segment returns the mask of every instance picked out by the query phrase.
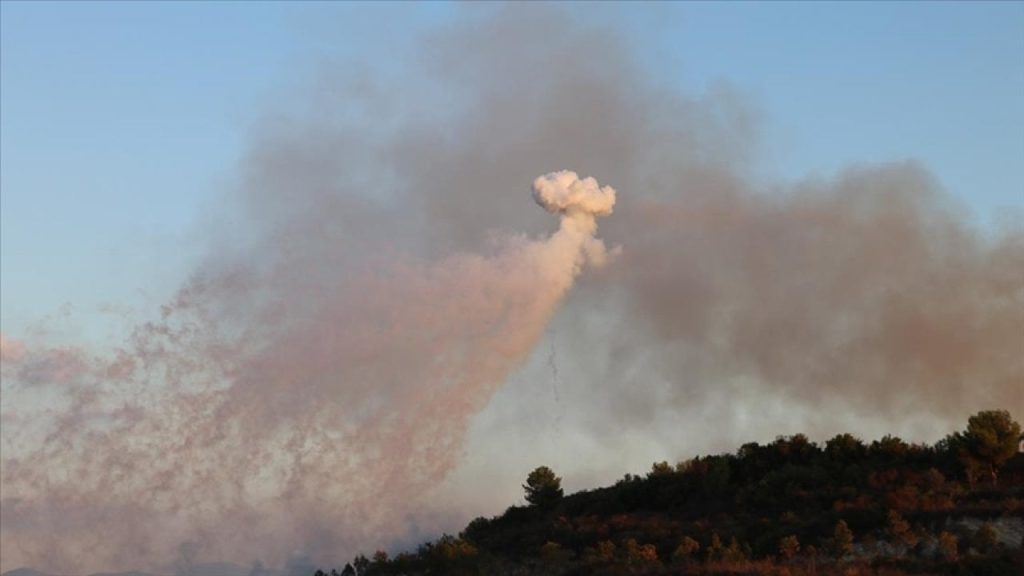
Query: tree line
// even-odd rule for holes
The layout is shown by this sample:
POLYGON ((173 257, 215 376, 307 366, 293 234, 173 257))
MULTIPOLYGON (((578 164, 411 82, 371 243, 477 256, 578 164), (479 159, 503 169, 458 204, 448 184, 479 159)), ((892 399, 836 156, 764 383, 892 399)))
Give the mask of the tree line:
POLYGON ((931 445, 909 444, 892 435, 867 443, 849 434, 840 434, 819 445, 800 433, 765 444, 745 443, 735 453, 701 456, 673 464, 658 461, 643 475, 627 474, 612 486, 565 495, 555 470, 543 465, 528 473, 523 487, 526 506, 512 506, 501 516, 473 520, 458 536, 448 535, 392 558, 382 550, 369 557, 362 555, 332 573, 344 576, 462 574, 835 574, 876 573, 1018 574, 1024 566, 1020 540, 1007 542, 1008 526, 1024 529, 1024 460, 1021 427, 1006 410, 991 410, 970 416, 966 428, 931 445))

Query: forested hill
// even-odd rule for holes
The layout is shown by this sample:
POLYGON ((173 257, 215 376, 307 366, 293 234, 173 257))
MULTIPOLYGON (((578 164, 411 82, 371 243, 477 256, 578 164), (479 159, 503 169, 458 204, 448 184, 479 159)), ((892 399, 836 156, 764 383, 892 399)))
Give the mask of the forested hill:
POLYGON ((531 472, 524 486, 528 506, 512 506, 500 517, 475 519, 457 536, 447 536, 391 558, 384 552, 359 556, 351 563, 327 572, 346 575, 489 575, 752 574, 1024 574, 1024 458, 1020 425, 1006 411, 987 411, 970 417, 967 428, 930 446, 910 444, 890 435, 868 444, 846 433, 819 445, 802 435, 780 437, 770 444, 746 443, 734 453, 698 457, 675 464, 656 462, 645 475, 627 475, 613 486, 563 495, 558 476, 545 465, 531 472))

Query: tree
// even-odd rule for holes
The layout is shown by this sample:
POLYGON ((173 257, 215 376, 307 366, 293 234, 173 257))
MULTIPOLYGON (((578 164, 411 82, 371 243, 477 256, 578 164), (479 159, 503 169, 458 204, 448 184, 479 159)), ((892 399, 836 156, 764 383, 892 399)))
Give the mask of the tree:
POLYGON ((742 562, 748 558, 748 552, 743 545, 742 547, 735 536, 731 537, 729 546, 723 551, 723 559, 728 562, 742 562))
POLYGON ((571 551, 565 549, 559 543, 552 541, 547 541, 541 548, 541 557, 546 567, 548 567, 552 573, 560 573, 563 566, 572 559, 572 555, 571 551))
POLYGON ((825 453, 831 461, 839 463, 859 462, 867 452, 867 448, 862 441, 847 433, 838 435, 827 441, 825 447, 825 453))
POLYGON ((712 534, 712 538, 710 543, 706 549, 707 561, 718 561, 722 559, 724 555, 724 547, 718 534, 716 532, 712 534))
POLYGON ((556 476, 552 470, 546 466, 540 466, 530 473, 527 478, 526 483, 523 487, 525 491, 525 498, 527 502, 541 509, 550 509, 561 500, 564 494, 561 485, 561 478, 556 476))
POLYGON ((818 552, 817 548, 813 545, 807 545, 804 550, 804 553, 810 561, 812 569, 812 574, 816 573, 816 567, 818 556, 818 552))
POLYGON ((910 448, 908 444, 898 437, 890 435, 886 435, 880 440, 873 441, 868 449, 868 454, 874 460, 884 466, 888 467, 897 466, 902 464, 910 448))
POLYGON ((845 521, 841 520, 835 526, 831 543, 836 559, 841 559, 852 552, 853 546, 853 535, 845 521))
POLYGON ((665 461, 660 462, 655 462, 652 466, 652 471, 648 474, 648 478, 671 475, 674 471, 674 468, 665 461))
POLYGON ((1021 438, 1021 425, 1012 419, 1008 411, 1004 410, 981 411, 969 418, 967 431, 962 435, 961 459, 968 468, 981 467, 988 470, 993 486, 997 485, 999 467, 1017 453, 1021 438))
POLYGON ((673 553, 673 560, 680 562, 688 562, 699 552, 700 546, 699 542, 689 536, 684 536, 673 553))
POLYGON ((706 496, 715 496, 724 494, 730 484, 731 472, 729 462, 725 457, 717 456, 710 456, 702 460, 706 467, 701 479, 701 484, 706 496))
POLYGON ((487 532, 490 522, 487 518, 481 517, 477 517, 469 523, 460 535, 461 538, 474 545, 479 545, 480 539, 484 537, 487 532))
POLYGON ((938 536, 938 546, 941 554, 947 561, 956 561, 958 558, 958 542, 956 536, 947 531, 942 531, 938 536))
POLYGON ((635 539, 631 538, 626 540, 625 545, 625 554, 627 563, 631 565, 642 566, 657 563, 658 559, 656 547, 650 544, 639 544, 635 539))
POLYGON ((887 532, 892 542, 896 543, 902 546, 907 550, 914 548, 920 539, 905 519, 895 510, 890 510, 888 514, 888 521, 887 532))
POLYGON ((781 539, 779 545, 779 553, 785 561, 790 561, 800 552, 800 546, 798 538, 794 534, 781 539))
POLYGON ((612 542, 608 540, 603 540, 597 543, 596 547, 591 548, 587 548, 584 554, 584 561, 589 564, 607 564, 613 562, 616 554, 616 545, 612 542))
POLYGON ((995 549, 999 542, 998 534, 991 524, 986 523, 979 527, 973 536, 973 545, 975 549, 984 554, 990 553, 995 549))
POLYGON ((362 576, 366 575, 370 565, 370 561, 364 554, 360 554, 353 559, 352 564, 354 567, 355 574, 358 576, 362 576))
POLYGON ((425 561, 426 574, 443 574, 447 576, 461 576, 479 573, 478 568, 478 550, 474 546, 462 539, 449 534, 445 534, 435 542, 421 545, 417 553, 421 559, 425 561))
POLYGON ((973 457, 968 447, 968 443, 965 432, 954 432, 936 444, 936 450, 940 453, 952 458, 960 463, 963 467, 965 476, 971 489, 975 488, 976 480, 981 471, 982 463, 973 457))

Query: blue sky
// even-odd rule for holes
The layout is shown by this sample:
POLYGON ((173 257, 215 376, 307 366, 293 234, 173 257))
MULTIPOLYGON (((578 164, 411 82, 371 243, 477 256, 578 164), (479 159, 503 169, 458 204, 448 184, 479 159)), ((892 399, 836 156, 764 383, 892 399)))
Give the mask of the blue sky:
MULTIPOLYGON (((294 3, 53 4, 4 2, 0 7, 0 227, 2 330, 15 334, 67 302, 87 314, 103 303, 156 306, 178 283, 203 244, 197 235, 203 215, 229 184, 250 132, 261 117, 290 105, 290 92, 337 58, 359 59, 372 69, 402 70, 401 52, 421 33, 458 15, 461 8, 446 4, 369 6, 356 4, 294 3)), ((973 210, 982 224, 1005 210, 1024 208, 1024 3, 660 4, 569 5, 573 14, 620 30, 639 60, 659 82, 695 92, 725 81, 749 98, 762 115, 764 139, 759 148, 760 172, 790 181, 810 175, 826 176, 851 163, 911 158, 922 160, 947 190, 973 210)))

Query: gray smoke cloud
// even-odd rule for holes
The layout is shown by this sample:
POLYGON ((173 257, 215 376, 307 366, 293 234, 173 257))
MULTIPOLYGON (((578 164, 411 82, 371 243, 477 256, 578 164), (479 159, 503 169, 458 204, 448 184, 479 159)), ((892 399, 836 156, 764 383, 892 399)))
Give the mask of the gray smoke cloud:
MULTIPOLYGON (((430 498, 471 452, 513 438, 527 447, 545 400, 501 387, 529 358, 553 316, 559 328, 560 400, 569 408, 561 427, 601 445, 656 434, 654 422, 674 422, 734 449, 737 441, 783 433, 794 420, 813 436, 841 428, 865 435, 880 420, 890 432, 952 430, 977 408, 1000 407, 1024 415, 1024 227, 1012 220, 1000 232, 979 231, 921 165, 911 161, 852 167, 832 178, 786 185, 753 178, 759 117, 738 93, 722 85, 696 97, 660 85, 638 67, 615 31, 578 22, 554 8, 520 6, 471 14, 426 36, 411 58, 412 67, 433 79, 421 97, 459 104, 431 114, 432 104, 356 69, 331 72, 310 99, 310 110, 262 124, 212 230, 209 254, 157 320, 140 324, 116 351, 3 339, 2 569, 24 565, 69 572, 172 565, 181 542, 199 542, 195 557, 281 564, 299 549, 321 564, 339 561, 355 552, 457 529, 464 520, 430 498), (567 166, 627 192, 601 231, 616 249, 609 251, 595 235, 597 217, 611 212, 615 191, 569 172, 542 174, 567 166), (533 180, 535 200, 561 220, 553 235, 521 192, 533 180), (466 438, 480 412, 490 420, 482 436, 466 438)), ((488 488, 488 510, 467 510, 464 515, 491 513, 510 503, 506 493, 488 488)), ((477 468, 501 468, 504 452, 471 453, 477 468)))

